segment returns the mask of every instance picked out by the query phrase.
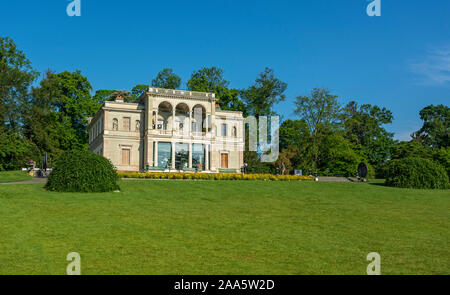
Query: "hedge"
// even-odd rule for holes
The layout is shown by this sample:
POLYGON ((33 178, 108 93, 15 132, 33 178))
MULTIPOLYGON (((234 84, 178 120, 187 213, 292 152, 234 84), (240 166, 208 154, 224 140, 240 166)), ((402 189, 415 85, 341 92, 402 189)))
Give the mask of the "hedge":
POLYGON ((386 185, 395 187, 425 189, 445 189, 449 187, 449 178, 444 168, 438 164, 430 160, 421 158, 414 158, 406 158, 389 161, 383 169, 386 177, 386 185))
POLYGON ((64 152, 57 160, 48 179, 45 188, 51 191, 68 192, 106 192, 120 189, 117 183, 118 178, 119 178, 115 168, 109 160, 99 155, 97 155, 89 151, 74 150, 64 152))
POLYGON ((275 181, 292 181, 313 180, 313 178, 308 176, 282 175, 262 174, 249 174, 227 173, 219 173, 215 174, 209 173, 183 173, 149 172, 145 173, 131 172, 118 172, 119 176, 123 178, 134 178, 157 179, 181 179, 204 180, 252 180, 275 181))

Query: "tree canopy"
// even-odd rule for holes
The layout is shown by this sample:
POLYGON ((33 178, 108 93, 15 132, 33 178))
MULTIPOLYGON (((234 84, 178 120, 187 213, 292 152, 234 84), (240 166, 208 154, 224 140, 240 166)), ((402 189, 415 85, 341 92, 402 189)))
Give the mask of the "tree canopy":
MULTIPOLYGON (((153 87, 169 89, 177 89, 180 87, 181 83, 181 78, 177 75, 175 74, 171 68, 164 68, 164 69, 160 71, 157 75, 152 81, 152 85, 153 87)), ((141 89, 142 91, 142 88, 138 88, 141 89)))

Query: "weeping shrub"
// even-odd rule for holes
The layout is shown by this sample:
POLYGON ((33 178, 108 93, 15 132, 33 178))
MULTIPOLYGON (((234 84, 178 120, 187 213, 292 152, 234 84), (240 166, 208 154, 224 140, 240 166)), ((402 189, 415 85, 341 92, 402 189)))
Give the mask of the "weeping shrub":
POLYGON ((46 184, 45 188, 52 191, 65 192, 106 192, 120 189, 117 183, 118 175, 114 166, 108 159, 88 151, 73 150, 64 152, 58 159, 55 164, 46 184))
POLYGON ((414 158, 406 158, 389 161, 383 169, 386 177, 386 185, 395 187, 425 189, 444 189, 448 188, 449 182, 448 176, 444 168, 438 164, 430 160, 421 158, 414 158))

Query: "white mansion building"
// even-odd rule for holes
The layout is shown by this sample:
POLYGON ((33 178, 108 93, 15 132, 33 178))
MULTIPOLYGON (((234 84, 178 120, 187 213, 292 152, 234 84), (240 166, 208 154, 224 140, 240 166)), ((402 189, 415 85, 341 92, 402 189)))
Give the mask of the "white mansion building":
POLYGON ((106 101, 89 123, 89 147, 91 151, 110 159, 119 171, 178 171, 239 172, 243 164, 244 138, 244 119, 241 112, 227 111, 221 110, 216 103, 215 93, 211 93, 153 88, 149 88, 136 102, 126 103, 120 98, 113 101, 106 101))

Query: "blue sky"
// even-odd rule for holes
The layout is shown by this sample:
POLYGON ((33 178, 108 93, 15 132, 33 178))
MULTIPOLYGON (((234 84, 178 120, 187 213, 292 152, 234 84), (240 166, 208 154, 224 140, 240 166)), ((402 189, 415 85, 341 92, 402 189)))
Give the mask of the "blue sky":
POLYGON ((274 108, 285 118, 293 118, 293 102, 296 96, 307 94, 313 87, 327 87, 338 96, 341 104, 352 100, 384 106, 393 111, 395 121, 386 128, 396 133, 396 139, 408 139, 410 133, 420 128, 421 124, 418 113, 424 106, 431 104, 449 104, 450 97, 450 0, 421 1, 417 0, 381 0, 381 17, 370 17, 366 14, 367 0, 225 1, 132 1, 81 0, 81 17, 70 17, 66 15, 67 0, 48 0, 44 1, 1 1, 0 36, 10 36, 26 54, 38 71, 43 72, 47 69, 59 71, 80 69, 89 79, 95 89, 130 89, 138 83, 148 84, 163 67, 171 67, 186 82, 193 70, 206 66, 217 66, 222 68, 232 87, 246 88, 266 66, 273 68, 280 79, 288 83, 287 100, 274 108))

